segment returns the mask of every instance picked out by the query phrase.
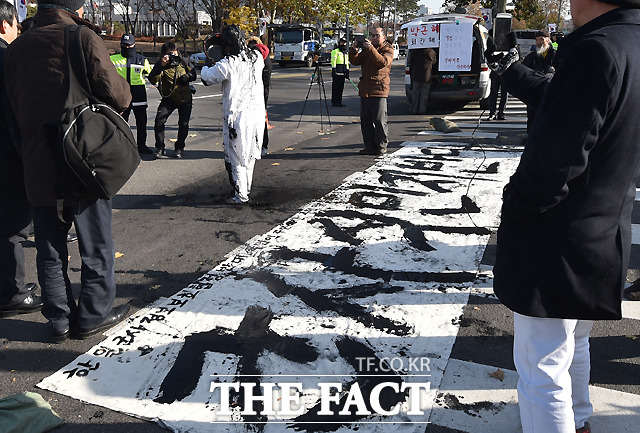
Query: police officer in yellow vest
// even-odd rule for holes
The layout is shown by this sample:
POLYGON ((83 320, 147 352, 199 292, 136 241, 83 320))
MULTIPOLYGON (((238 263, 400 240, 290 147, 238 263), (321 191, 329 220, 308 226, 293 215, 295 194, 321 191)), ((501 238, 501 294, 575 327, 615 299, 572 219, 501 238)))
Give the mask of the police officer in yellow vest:
POLYGON ((136 52, 135 47, 135 40, 133 34, 123 34, 121 41, 121 52, 110 57, 119 74, 126 79, 129 84, 132 97, 131 105, 127 108, 123 114, 124 119, 128 121, 129 116, 132 110, 136 119, 138 152, 141 154, 153 154, 153 151, 146 145, 147 131, 146 133, 147 116, 146 112, 147 106, 147 98, 145 82, 143 76, 149 74, 152 69, 150 63, 143 55, 136 52))
POLYGON ((332 79, 332 105, 338 107, 342 107, 346 106, 342 102, 342 94, 343 92, 345 79, 349 79, 349 64, 347 47, 345 38, 341 38, 338 43, 338 47, 331 51, 332 79))

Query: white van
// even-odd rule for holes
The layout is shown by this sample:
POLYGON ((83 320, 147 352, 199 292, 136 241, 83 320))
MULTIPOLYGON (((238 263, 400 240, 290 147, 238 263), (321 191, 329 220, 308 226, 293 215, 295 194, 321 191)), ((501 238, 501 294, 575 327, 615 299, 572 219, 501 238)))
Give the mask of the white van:
POLYGON ((312 66, 314 61, 314 54, 320 52, 321 44, 321 40, 317 30, 311 26, 299 24, 297 25, 283 25, 273 26, 274 30, 274 59, 282 68, 291 63, 305 64, 307 66, 312 66))
POLYGON ((438 14, 418 18, 402 26, 407 32, 408 47, 406 59, 405 78, 405 87, 407 98, 411 101, 410 59, 412 51, 418 48, 427 47, 433 48, 436 52, 436 61, 432 69, 432 78, 429 101, 457 101, 464 102, 479 101, 482 107, 488 106, 488 100, 490 92, 490 72, 484 55, 487 45, 488 31, 483 24, 476 25, 481 17, 457 14, 438 14), (442 42, 439 38, 444 33, 442 42))
POLYGON ((526 29, 521 30, 515 30, 516 38, 520 57, 523 58, 527 55, 532 51, 532 47, 535 46, 536 40, 535 34, 539 31, 538 30, 526 29))

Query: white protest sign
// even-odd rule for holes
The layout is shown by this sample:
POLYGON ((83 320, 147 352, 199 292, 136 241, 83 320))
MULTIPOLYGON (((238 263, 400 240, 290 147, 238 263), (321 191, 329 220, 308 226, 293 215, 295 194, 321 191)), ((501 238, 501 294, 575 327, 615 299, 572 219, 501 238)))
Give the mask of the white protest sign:
POLYGON ((438 69, 441 71, 471 71, 471 66, 473 39, 473 23, 452 23, 450 24, 444 24, 440 25, 440 43, 439 62, 438 69))
POLYGON ((423 48, 437 48, 439 45, 439 25, 435 24, 416 24, 408 27, 408 49, 423 48))
POLYGON ((556 24, 554 23, 550 23, 549 22, 548 27, 550 33, 556 32, 557 28, 556 24))

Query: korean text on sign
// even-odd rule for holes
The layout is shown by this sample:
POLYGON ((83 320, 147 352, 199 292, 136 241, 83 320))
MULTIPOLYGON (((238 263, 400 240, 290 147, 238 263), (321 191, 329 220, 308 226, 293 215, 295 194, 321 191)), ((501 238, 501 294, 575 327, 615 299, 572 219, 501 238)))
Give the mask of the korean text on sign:
POLYGON ((435 24, 425 24, 421 25, 413 25, 408 28, 408 49, 423 48, 437 48, 439 45, 439 25, 435 24))
POLYGON ((473 41, 473 23, 459 23, 455 24, 442 24, 440 27, 439 71, 471 71, 471 64, 473 41))

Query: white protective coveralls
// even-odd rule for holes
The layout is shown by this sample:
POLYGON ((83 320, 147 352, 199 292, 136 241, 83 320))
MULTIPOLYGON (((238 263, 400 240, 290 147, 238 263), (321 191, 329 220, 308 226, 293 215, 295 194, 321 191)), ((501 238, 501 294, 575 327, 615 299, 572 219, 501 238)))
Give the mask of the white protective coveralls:
POLYGON ((253 58, 249 57, 243 50, 240 54, 226 57, 210 67, 203 67, 201 73, 202 80, 209 84, 222 83, 223 95, 223 140, 225 161, 231 166, 231 177, 234 183, 235 195, 232 199, 236 203, 248 201, 250 191, 255 160, 260 159, 265 123, 264 90, 262 80, 262 71, 264 67, 264 61, 259 53, 253 58))

